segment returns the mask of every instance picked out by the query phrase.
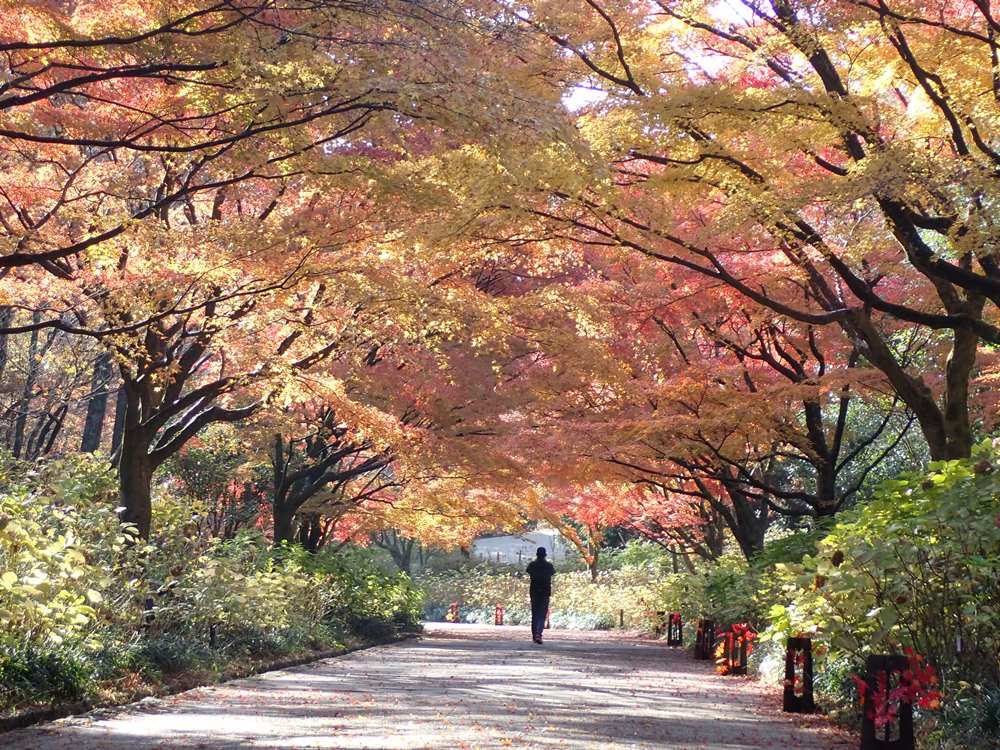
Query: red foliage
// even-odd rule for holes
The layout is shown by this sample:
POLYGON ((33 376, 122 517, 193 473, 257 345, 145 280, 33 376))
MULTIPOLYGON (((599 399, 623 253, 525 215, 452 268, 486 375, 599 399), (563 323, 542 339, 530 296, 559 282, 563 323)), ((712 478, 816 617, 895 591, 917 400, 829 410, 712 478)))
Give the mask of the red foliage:
POLYGON ((737 623, 731 625, 729 630, 720 633, 720 642, 716 649, 716 672, 722 675, 730 674, 735 668, 730 655, 737 654, 744 646, 748 657, 753 652, 753 642, 758 634, 746 623, 737 623), (729 655, 725 652, 728 640, 732 638, 732 647, 729 655))
POLYGON ((866 680, 856 675, 852 675, 863 705, 867 704, 867 716, 874 721, 876 728, 882 728, 895 721, 901 704, 906 703, 926 709, 937 709, 940 704, 941 693, 938 689, 939 679, 936 670, 910 648, 903 648, 908 662, 907 668, 900 673, 899 685, 890 688, 888 673, 883 670, 876 674, 876 686, 872 690, 866 680))

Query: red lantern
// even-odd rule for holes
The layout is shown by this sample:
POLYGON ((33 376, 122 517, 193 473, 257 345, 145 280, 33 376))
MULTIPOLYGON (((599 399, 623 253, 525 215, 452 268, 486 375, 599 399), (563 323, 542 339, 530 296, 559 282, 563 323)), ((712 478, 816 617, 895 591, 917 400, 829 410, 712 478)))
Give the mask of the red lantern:
POLYGON ((757 634, 746 624, 733 624, 728 631, 723 633, 723 639, 715 652, 717 669, 720 674, 742 676, 748 673, 747 661, 749 655, 752 651, 752 644, 757 634))
POLYGON ((680 612, 671 612, 668 617, 667 644, 673 647, 678 647, 683 645, 683 625, 680 612))
POLYGON ((913 750, 915 743, 913 723, 913 705, 928 709, 938 708, 940 701, 939 682, 936 670, 911 649, 906 648, 903 655, 869 655, 867 661, 867 674, 865 679, 854 676, 864 708, 861 750, 913 750))

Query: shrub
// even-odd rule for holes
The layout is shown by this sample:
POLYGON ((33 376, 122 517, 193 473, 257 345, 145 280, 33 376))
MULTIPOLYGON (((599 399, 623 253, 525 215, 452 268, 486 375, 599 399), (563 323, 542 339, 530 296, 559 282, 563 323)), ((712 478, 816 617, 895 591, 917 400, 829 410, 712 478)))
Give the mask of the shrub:
POLYGON ((777 565, 788 601, 771 609, 773 631, 784 633, 795 631, 811 632, 834 650, 860 657, 869 652, 896 651, 907 645, 928 658, 947 680, 1000 683, 1000 655, 994 645, 1000 641, 1000 480, 991 446, 981 446, 973 460, 935 463, 927 474, 909 474, 881 484, 869 504, 841 515, 835 527, 819 542, 815 554, 805 556, 799 565, 777 565))
POLYGON ((948 750, 995 750, 1000 733, 1000 687, 994 686, 986 688, 961 682, 950 700, 946 701, 936 725, 925 736, 923 744, 927 747, 944 748, 948 750))
POLYGON ((66 648, 44 649, 28 644, 6 643, 0 646, 0 706, 21 702, 50 699, 77 700, 85 696, 93 674, 92 668, 81 655, 66 648))
POLYGON ((979 445, 972 459, 933 463, 926 473, 910 473, 880 484, 867 504, 839 515, 836 523, 799 562, 774 565, 772 587, 784 600, 771 606, 769 637, 780 638, 799 631, 811 634, 828 656, 818 664, 817 688, 836 712, 857 719, 857 698, 848 676, 862 671, 865 654, 913 649, 937 669, 943 679, 943 710, 936 715, 917 711, 920 745, 926 748, 993 748, 997 724, 997 696, 1000 691, 1000 585, 1000 474, 994 445, 979 445))
POLYGON ((381 639, 418 624, 421 600, 405 575, 388 575, 373 566, 365 553, 311 554, 295 547, 275 552, 257 531, 244 531, 225 541, 199 535, 198 508, 161 490, 154 499, 154 536, 145 544, 120 525, 115 511, 115 482, 106 458, 78 455, 31 470, 0 463, 0 710, 23 703, 82 698, 95 691, 97 681, 133 672, 151 678, 182 670, 219 668, 232 659, 332 646, 346 638, 381 639))
MULTIPOLYGON (((655 607, 658 600, 658 572, 647 567, 623 566, 617 569, 600 573, 597 582, 591 581, 589 571, 558 572, 554 582, 550 609, 553 626, 580 629, 607 629, 618 625, 620 610, 624 612, 627 627, 645 627, 649 620, 647 613, 655 607)), ((452 570, 421 575, 417 580, 425 595, 424 617, 429 620, 443 621, 450 603, 458 600, 460 621, 493 624, 495 606, 500 603, 505 609, 505 624, 526 624, 530 622, 528 578, 518 567, 499 570, 492 566, 476 566, 461 570, 452 570)))

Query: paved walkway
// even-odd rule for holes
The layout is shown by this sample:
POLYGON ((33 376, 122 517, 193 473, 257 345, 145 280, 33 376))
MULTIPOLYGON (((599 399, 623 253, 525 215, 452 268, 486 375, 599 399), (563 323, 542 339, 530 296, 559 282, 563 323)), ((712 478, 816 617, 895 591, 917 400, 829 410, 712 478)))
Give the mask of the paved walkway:
POLYGON ((623 749, 744 750, 763 748, 830 750, 857 747, 834 734, 818 716, 799 719, 781 714, 778 694, 747 679, 715 676, 708 664, 654 642, 630 639, 614 633, 552 632, 541 647, 531 644, 525 628, 433 625, 424 638, 189 692, 158 701, 148 700, 104 715, 71 719, 3 735, 0 744, 5 750, 173 750, 183 748, 214 750, 301 748, 391 750, 502 748, 533 750, 623 749))

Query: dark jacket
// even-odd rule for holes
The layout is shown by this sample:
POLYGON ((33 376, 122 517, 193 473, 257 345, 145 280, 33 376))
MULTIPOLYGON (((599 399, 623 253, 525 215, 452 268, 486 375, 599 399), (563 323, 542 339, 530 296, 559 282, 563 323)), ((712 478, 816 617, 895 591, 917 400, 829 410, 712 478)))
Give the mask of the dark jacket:
POLYGON ((537 558, 528 565, 526 571, 530 577, 530 587, 529 592, 532 597, 541 596, 547 597, 551 596, 551 582, 555 572, 554 566, 544 558, 537 558))

